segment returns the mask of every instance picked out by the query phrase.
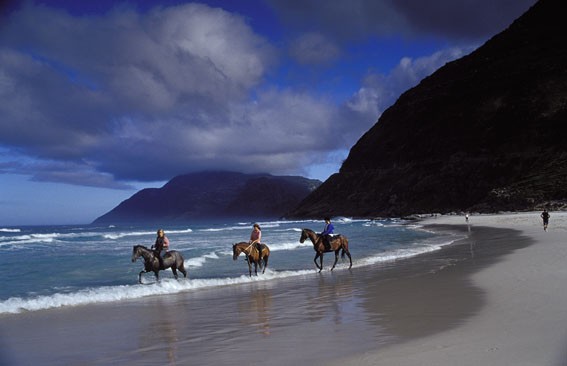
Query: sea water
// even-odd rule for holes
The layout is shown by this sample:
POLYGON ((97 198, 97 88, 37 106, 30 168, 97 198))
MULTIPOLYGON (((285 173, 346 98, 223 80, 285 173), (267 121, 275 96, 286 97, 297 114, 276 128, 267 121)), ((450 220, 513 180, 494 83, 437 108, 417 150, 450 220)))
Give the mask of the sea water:
MULTIPOLYGON (((271 252, 266 273, 250 277, 243 254, 234 262, 232 255, 232 244, 249 240, 253 222, 225 220, 163 227, 170 242, 170 249, 180 251, 184 257, 189 279, 175 280, 170 270, 160 272, 161 282, 156 282, 153 273, 144 274, 142 284, 138 284, 138 274, 143 268, 143 258, 131 263, 133 245, 151 246, 155 242, 157 228, 148 226, 96 226, 90 225, 66 226, 0 227, 0 314, 11 313, 116 301, 123 301, 150 296, 200 290, 204 288, 238 285, 255 281, 277 281, 283 278, 311 275, 316 271, 313 261, 315 253, 311 241, 299 242, 302 227, 320 232, 324 226, 324 221, 310 221, 267 220, 258 222, 262 229, 262 242, 268 245, 271 252)), ((364 266, 378 266, 401 259, 436 250, 460 238, 447 233, 441 234, 425 230, 421 226, 401 220, 357 220, 345 218, 334 218, 335 233, 347 235, 354 268, 364 266)), ((324 274, 328 272, 334 260, 332 252, 324 256, 324 274)), ((335 271, 348 270, 348 262, 340 259, 335 271)))

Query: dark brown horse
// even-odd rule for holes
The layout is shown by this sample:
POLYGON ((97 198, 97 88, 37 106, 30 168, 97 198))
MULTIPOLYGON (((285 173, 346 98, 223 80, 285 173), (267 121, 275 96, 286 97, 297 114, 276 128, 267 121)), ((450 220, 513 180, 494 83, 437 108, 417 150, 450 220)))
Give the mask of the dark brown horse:
POLYGON ((304 228, 302 231, 300 239, 300 243, 304 243, 305 240, 309 238, 313 244, 316 254, 314 261, 320 273, 323 268, 323 253, 328 252, 335 252, 335 260, 331 270, 332 271, 335 267, 338 260, 339 251, 342 249, 341 256, 344 258, 345 253, 348 257, 350 262, 349 270, 352 266, 352 259, 349 250, 347 237, 339 234, 332 237, 330 241, 330 248, 325 246, 322 236, 309 229, 304 228), (320 264, 316 262, 319 257, 320 259, 320 264))
POLYGON ((265 244, 261 244, 262 251, 261 252, 261 257, 259 254, 255 244, 250 244, 247 242, 242 242, 233 244, 233 260, 237 260, 238 256, 242 253, 246 254, 246 259, 248 263, 250 278, 251 276, 251 271, 252 263, 254 264, 255 274, 258 275, 257 271, 258 265, 262 270, 262 274, 264 274, 267 266, 270 253, 269 247, 265 244))
POLYGON ((144 269, 139 274, 139 283, 142 283, 142 273, 154 272, 157 281, 159 281, 159 271, 171 268, 175 279, 178 279, 177 269, 178 270, 183 273, 184 277, 187 278, 187 272, 184 267, 184 259, 181 253, 173 250, 166 253, 162 261, 164 266, 160 267, 159 259, 153 251, 141 245, 136 245, 133 247, 132 262, 134 262, 141 257, 144 259, 144 269))

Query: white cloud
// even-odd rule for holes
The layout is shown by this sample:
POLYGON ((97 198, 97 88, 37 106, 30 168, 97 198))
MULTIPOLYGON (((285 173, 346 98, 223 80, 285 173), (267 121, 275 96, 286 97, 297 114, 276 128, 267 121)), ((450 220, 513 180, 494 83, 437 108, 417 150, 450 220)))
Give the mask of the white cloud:
MULTIPOLYGON (((69 182, 75 184, 113 186, 112 180, 166 180, 177 174, 204 169, 226 169, 253 172, 263 171, 278 174, 296 174, 309 171, 309 163, 326 164, 335 150, 347 151, 400 93, 458 53, 441 53, 417 60, 405 59, 388 75, 369 74, 356 94, 343 104, 317 95, 311 89, 299 90, 266 84, 268 74, 275 64, 277 51, 268 41, 254 32, 242 17, 197 3, 165 8, 157 8, 144 14, 122 7, 102 17, 77 17, 45 7, 29 5, 9 19, 0 35, 0 146, 38 160, 38 167, 50 167, 34 174, 27 164, 18 166, 22 173, 35 175, 36 179, 69 182)), ((296 44, 297 56, 310 65, 331 61, 340 55, 333 41, 317 33, 309 33, 296 44)), ((17 173, 18 165, 9 172, 17 173)))
POLYGON ((373 125, 386 108, 392 105, 403 92, 417 85, 421 80, 435 71, 446 63, 461 57, 473 50, 473 48, 462 49, 458 48, 452 48, 436 52, 431 55, 414 59, 407 57, 403 57, 395 68, 388 75, 376 74, 368 74, 363 81, 361 87, 345 104, 346 114, 350 115, 352 120, 360 120, 359 130, 365 131, 373 125))

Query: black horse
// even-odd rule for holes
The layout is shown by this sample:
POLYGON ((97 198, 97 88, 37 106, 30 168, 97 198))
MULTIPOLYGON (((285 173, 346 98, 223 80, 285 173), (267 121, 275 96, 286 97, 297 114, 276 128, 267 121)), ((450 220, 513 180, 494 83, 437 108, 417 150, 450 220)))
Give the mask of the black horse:
POLYGON ((160 262, 154 251, 147 248, 141 245, 136 245, 133 247, 132 262, 135 262, 138 258, 143 257, 144 261, 144 269, 139 274, 139 283, 142 283, 142 273, 154 272, 157 281, 159 281, 159 271, 171 268, 175 278, 178 279, 177 269, 178 270, 183 273, 184 277, 187 278, 187 272, 184 266, 184 259, 181 253, 173 250, 166 253, 162 261, 164 265, 160 267, 160 262))

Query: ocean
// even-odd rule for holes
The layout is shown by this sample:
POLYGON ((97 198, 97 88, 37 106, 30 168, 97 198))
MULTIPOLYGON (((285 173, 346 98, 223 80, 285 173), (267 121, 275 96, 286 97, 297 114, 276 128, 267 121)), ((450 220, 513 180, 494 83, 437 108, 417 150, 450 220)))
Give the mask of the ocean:
MULTIPOLYGON (((0 289, 0 314, 11 314, 85 305, 128 301, 147 297, 200 291, 206 289, 240 285, 258 281, 274 284, 283 279, 312 276, 317 272, 313 260, 315 254, 311 242, 299 243, 301 228, 309 228, 320 233, 325 222, 314 220, 260 220, 263 242, 270 247, 271 253, 266 273, 249 277, 247 265, 242 255, 234 262, 232 256, 232 244, 249 239, 253 222, 234 221, 226 220, 162 227, 170 241, 170 248, 182 252, 189 278, 175 280, 170 270, 160 272, 161 281, 156 283, 153 273, 143 274, 143 284, 138 284, 138 274, 143 268, 143 260, 131 263, 132 247, 139 244, 150 247, 155 240, 157 227, 145 226, 96 226, 92 225, 0 227, 0 275, 2 282, 0 289)), ((397 219, 379 220, 358 220, 346 218, 334 218, 335 233, 347 235, 353 260, 353 271, 360 267, 382 265, 437 250, 462 238, 456 234, 431 232, 414 223, 397 219)), ((322 275, 329 272, 335 256, 331 253, 326 253, 322 275)), ((340 259, 334 271, 348 271, 348 262, 340 259)))

